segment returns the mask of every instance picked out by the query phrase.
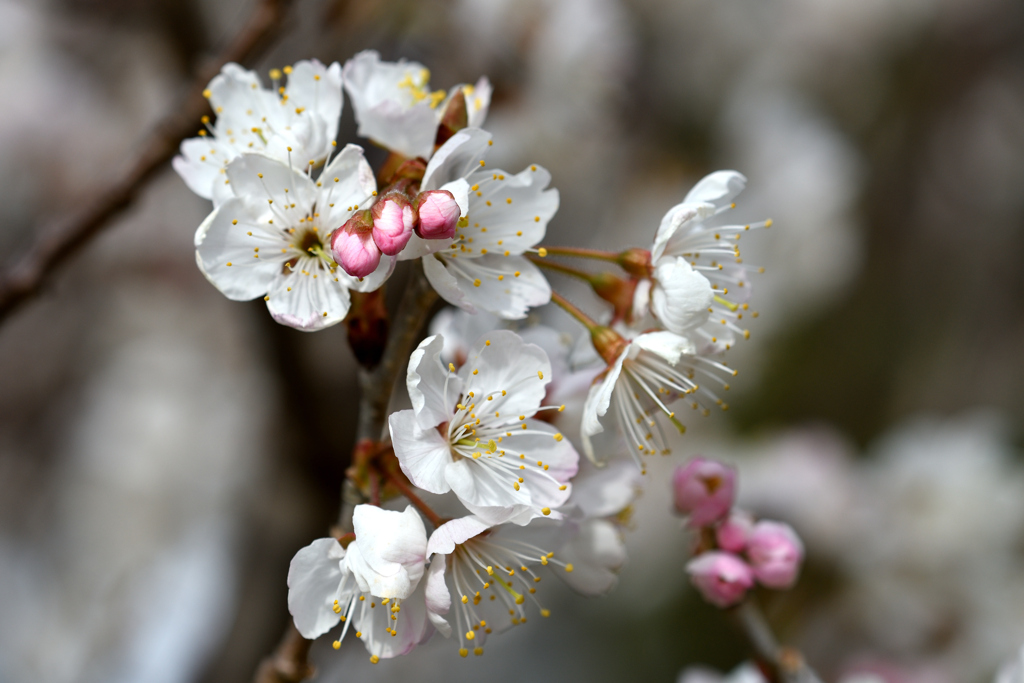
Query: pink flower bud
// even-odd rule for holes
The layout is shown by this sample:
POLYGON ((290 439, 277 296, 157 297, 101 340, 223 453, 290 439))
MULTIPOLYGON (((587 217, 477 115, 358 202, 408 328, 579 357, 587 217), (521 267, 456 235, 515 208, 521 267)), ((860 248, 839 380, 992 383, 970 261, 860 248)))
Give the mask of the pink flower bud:
POLYGON ((708 551, 689 561, 686 568, 693 583, 707 601, 719 607, 725 608, 737 604, 754 584, 754 575, 752 569, 740 558, 732 553, 717 551, 708 551))
POLYGON ((373 273, 378 266, 381 258, 381 252, 374 242, 372 235, 373 222, 369 209, 355 213, 343 226, 334 231, 331 237, 331 249, 334 260, 352 277, 365 277, 373 273))
POLYGON ((719 547, 724 550, 737 553, 743 552, 747 546, 750 535, 754 527, 754 520, 752 516, 745 512, 738 510, 732 510, 726 518, 716 529, 716 539, 719 547))
POLYGON ((422 238, 427 239, 452 239, 456 232, 457 224, 461 216, 461 210, 452 193, 446 190, 431 190, 420 193, 416 199, 416 206, 419 222, 415 232, 422 238))
POLYGON ((675 505, 680 513, 689 514, 689 525, 693 527, 705 526, 724 516, 732 506, 735 490, 735 470, 723 463, 698 457, 676 468, 673 478, 675 505))
POLYGON ((748 540, 747 553, 755 575, 759 582, 770 588, 783 589, 789 588, 795 583, 802 561, 804 552, 802 543, 792 528, 787 524, 770 521, 760 521, 754 527, 748 540))
POLYGON ((416 211, 404 194, 393 192, 388 194, 374 205, 372 209, 373 223, 372 235, 374 241, 382 253, 392 256, 396 255, 405 247, 412 235, 416 222, 416 211))

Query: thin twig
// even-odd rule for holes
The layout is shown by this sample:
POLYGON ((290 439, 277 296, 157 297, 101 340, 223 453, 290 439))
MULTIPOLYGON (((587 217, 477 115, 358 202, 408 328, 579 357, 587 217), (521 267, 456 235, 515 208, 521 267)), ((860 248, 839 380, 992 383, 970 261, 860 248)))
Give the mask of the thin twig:
POLYGON ((305 639, 289 620, 286 631, 274 653, 261 662, 254 678, 254 683, 296 683, 311 677, 315 672, 312 666, 307 663, 308 653, 313 641, 305 639))
POLYGON ((593 331, 598 325, 594 320, 560 294, 556 292, 552 292, 551 301, 563 309, 590 331, 593 331))
POLYGON ((610 251, 578 247, 568 247, 546 246, 542 247, 548 255, 559 256, 588 258, 619 263, 622 254, 610 251))
POLYGON ((389 482, 397 488, 410 502, 415 507, 428 519, 435 528, 442 526, 445 521, 417 495, 403 478, 403 477, 390 469, 382 468, 382 472, 389 482))
POLYGON ((732 611, 760 658, 769 664, 778 674, 779 680, 783 683, 821 683, 821 679, 806 663, 803 657, 797 650, 780 646, 763 614, 753 600, 747 599, 732 611))
POLYGON ((589 283, 594 278, 591 274, 581 270, 542 258, 530 255, 526 255, 529 260, 540 267, 565 274, 585 281, 589 283))
POLYGON ((125 175, 100 193, 96 200, 80 212, 57 222, 53 227, 43 230, 30 249, 0 280, 0 322, 4 321, 12 311, 41 288, 60 266, 79 251, 103 230, 115 216, 130 206, 141 190, 167 163, 177 152, 181 141, 195 134, 199 126, 199 119, 210 110, 202 91, 226 62, 249 62, 258 55, 283 28, 285 13, 294 0, 260 0, 247 22, 232 41, 209 66, 200 71, 182 102, 157 125, 132 166, 125 175))

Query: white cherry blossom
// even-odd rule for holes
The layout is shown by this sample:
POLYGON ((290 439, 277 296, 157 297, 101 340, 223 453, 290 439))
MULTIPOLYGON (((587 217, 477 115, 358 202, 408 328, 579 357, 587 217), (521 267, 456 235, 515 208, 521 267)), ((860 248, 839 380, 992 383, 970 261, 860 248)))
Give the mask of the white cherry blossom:
POLYGON ((486 311, 506 319, 524 319, 529 308, 548 303, 551 295, 550 286, 538 268, 525 257, 544 236, 547 224, 557 211, 559 200, 558 190, 547 188, 551 175, 543 168, 533 164, 517 175, 508 175, 503 170, 486 170, 486 152, 491 143, 491 134, 479 129, 464 129, 448 140, 428 163, 421 186, 423 190, 448 189, 464 209, 457 233, 453 240, 424 240, 414 236, 400 255, 401 260, 421 257, 426 277, 446 301, 471 313, 486 311))
POLYGON ((225 170, 233 194, 200 225, 195 236, 198 265, 207 278, 230 299, 241 301, 263 296, 271 315, 279 322, 304 331, 320 330, 344 320, 351 302, 348 290, 369 291, 378 288, 394 267, 393 257, 383 257, 376 271, 365 278, 352 278, 336 265, 330 253, 329 233, 347 220, 354 210, 372 200, 375 189, 373 174, 359 147, 349 144, 332 160, 317 179, 264 155, 246 154, 235 159, 225 170))
POLYGON ((343 74, 345 89, 348 91, 358 125, 358 134, 405 156, 429 159, 433 153, 439 125, 449 98, 461 90, 465 98, 469 127, 480 127, 483 123, 489 107, 492 88, 486 77, 481 77, 475 86, 461 85, 453 87, 449 93, 442 90, 430 91, 430 72, 422 64, 402 60, 394 63, 381 61, 379 52, 368 50, 358 54, 345 64, 343 74))
POLYGON ((288 605, 297 629, 306 638, 315 639, 343 622, 343 630, 333 644, 336 650, 351 628, 364 643, 373 662, 407 653, 431 634, 426 602, 426 587, 421 580, 425 572, 427 536, 420 515, 410 506, 403 512, 389 511, 370 505, 359 505, 354 508, 353 520, 355 539, 345 548, 334 538, 319 539, 299 551, 292 560, 288 575, 288 605))
POLYGON ((279 73, 275 70, 274 89, 264 88, 257 74, 233 63, 226 64, 204 92, 217 118, 212 124, 204 118, 205 129, 198 137, 185 140, 181 146, 181 154, 172 161, 174 168, 193 192, 219 205, 232 197, 225 173, 227 165, 243 153, 259 153, 303 169, 308 164, 319 165, 330 153, 336 135, 343 101, 341 67, 337 62, 328 67, 315 60, 307 60, 286 68, 287 84, 278 88, 279 73))
POLYGON ((698 353, 694 343, 690 338, 666 331, 643 333, 630 341, 622 340, 622 347, 603 374, 591 387, 584 407, 581 434, 584 450, 588 457, 595 461, 595 449, 591 438, 605 430, 601 421, 611 409, 636 463, 645 471, 640 455, 666 454, 670 452, 664 434, 654 416, 660 411, 681 433, 686 429, 668 404, 685 397, 693 409, 709 414, 709 403, 725 409, 729 407, 704 381, 720 383, 724 391, 730 387, 725 378, 735 376, 736 371, 715 360, 698 353))
POLYGON ((652 279, 639 282, 634 299, 634 317, 640 320, 648 310, 670 331, 691 336, 705 352, 724 351, 734 343, 737 335, 747 338, 750 334, 740 323, 748 313, 750 292, 749 275, 740 255, 738 242, 744 232, 772 226, 772 220, 742 225, 708 225, 710 220, 736 206, 733 201, 746 185, 746 177, 735 171, 722 170, 709 174, 695 185, 681 203, 671 208, 662 219, 651 252, 654 270, 652 279), (703 275, 710 284, 710 292, 694 279, 697 274, 703 275), (708 316, 699 321, 692 313, 697 310, 707 311, 708 316), (707 305, 701 309, 695 305, 706 297, 707 305))
POLYGON ((392 414, 389 422, 394 451, 402 469, 414 485, 432 493, 441 494, 453 491, 467 509, 490 525, 508 522, 522 525, 539 516, 561 517, 556 510, 571 494, 570 478, 577 472, 578 455, 568 440, 550 424, 535 418, 538 411, 558 407, 541 405, 552 372, 547 356, 540 348, 527 343, 510 331, 497 330, 483 336, 473 345, 466 362, 456 373, 453 366, 446 367, 439 361, 445 341, 439 336, 430 336, 411 355, 406 385, 414 408, 392 414))

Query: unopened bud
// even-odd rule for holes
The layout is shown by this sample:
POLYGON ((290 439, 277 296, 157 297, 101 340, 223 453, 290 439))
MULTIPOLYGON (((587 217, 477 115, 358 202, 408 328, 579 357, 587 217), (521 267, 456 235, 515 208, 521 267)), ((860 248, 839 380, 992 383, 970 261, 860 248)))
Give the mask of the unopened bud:
POLYGON ((415 201, 415 205, 419 220, 416 230, 417 235, 425 239, 452 239, 455 235, 458 222, 461 216, 461 210, 452 193, 446 190, 432 190, 419 193, 415 201))
POLYGON ((735 491, 735 470, 727 465, 719 462, 698 457, 676 468, 673 479, 675 507, 681 513, 689 515, 689 525, 693 527, 702 527, 716 521, 726 515, 733 503, 735 491))
POLYGON ((437 146, 443 145, 454 134, 468 126, 468 115, 465 97, 462 88, 459 88, 448 101, 439 126, 435 142, 437 146))
POLYGON ((416 220, 416 211, 405 195, 398 192, 393 192, 387 194, 372 207, 373 224, 372 233, 373 240, 382 253, 389 255, 396 255, 405 247, 412 235, 416 220))
POLYGON ((803 558, 804 551, 802 543, 793 529, 787 524, 771 521, 760 521, 753 528, 747 546, 747 554, 753 567, 754 573, 759 582, 770 588, 783 589, 789 588, 795 583, 803 558))
POLYGON ((707 601, 719 607, 725 608, 736 604, 742 600, 746 593, 754 585, 754 574, 752 569, 739 557, 731 553, 719 551, 710 551, 697 556, 688 563, 686 569, 693 583, 707 601))
POLYGON ((737 553, 743 552, 746 548, 752 531, 754 527, 754 519, 748 513, 738 510, 732 510, 729 514, 715 530, 716 542, 721 549, 737 553))
POLYGON ((373 273, 379 264, 382 252, 374 242, 373 235, 373 220, 370 210, 364 210, 356 213, 331 235, 331 249, 334 260, 352 277, 365 277, 373 273))

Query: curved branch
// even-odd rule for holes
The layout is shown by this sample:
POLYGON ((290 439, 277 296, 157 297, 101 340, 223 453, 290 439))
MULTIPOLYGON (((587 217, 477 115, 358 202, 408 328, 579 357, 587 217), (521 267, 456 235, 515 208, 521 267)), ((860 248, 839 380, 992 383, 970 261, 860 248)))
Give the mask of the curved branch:
POLYGON ((58 268, 99 234, 115 216, 131 205, 140 191, 175 155, 182 140, 195 134, 201 117, 210 110, 202 91, 225 63, 250 61, 258 55, 283 28, 285 15, 293 0, 260 0, 246 24, 217 58, 200 72, 181 103, 157 125, 130 169, 124 176, 100 193, 97 199, 76 215, 57 221, 56 225, 43 231, 29 250, 0 280, 0 322, 28 298, 37 293, 58 268))

